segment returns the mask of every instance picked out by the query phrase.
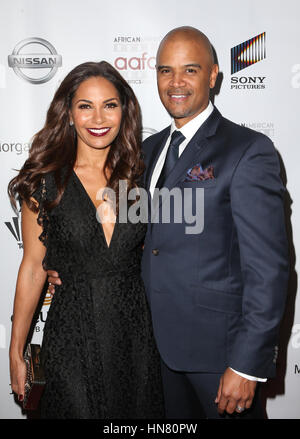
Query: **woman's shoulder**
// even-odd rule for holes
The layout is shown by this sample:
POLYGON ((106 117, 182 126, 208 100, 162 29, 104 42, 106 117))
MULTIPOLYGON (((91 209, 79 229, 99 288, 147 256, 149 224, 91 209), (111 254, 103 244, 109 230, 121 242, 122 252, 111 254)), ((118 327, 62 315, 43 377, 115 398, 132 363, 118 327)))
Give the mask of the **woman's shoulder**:
POLYGON ((55 173, 54 171, 50 171, 39 176, 36 189, 32 195, 32 197, 38 201, 40 203, 42 200, 46 200, 55 199, 57 194, 57 186, 56 182, 55 173))

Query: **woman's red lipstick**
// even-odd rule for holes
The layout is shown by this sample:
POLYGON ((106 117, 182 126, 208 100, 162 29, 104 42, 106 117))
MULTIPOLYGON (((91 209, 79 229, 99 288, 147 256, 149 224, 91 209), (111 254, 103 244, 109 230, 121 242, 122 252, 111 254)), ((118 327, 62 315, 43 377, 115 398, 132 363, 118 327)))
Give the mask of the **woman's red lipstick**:
POLYGON ((106 127, 104 128, 99 129, 95 128, 87 129, 88 133, 92 135, 92 136, 99 137, 105 136, 110 130, 112 128, 106 127))

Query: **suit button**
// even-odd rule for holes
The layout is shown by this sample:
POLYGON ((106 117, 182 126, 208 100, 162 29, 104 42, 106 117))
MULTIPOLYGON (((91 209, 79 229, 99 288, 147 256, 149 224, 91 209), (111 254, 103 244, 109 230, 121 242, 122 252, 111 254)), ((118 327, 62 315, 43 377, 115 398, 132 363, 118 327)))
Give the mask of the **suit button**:
POLYGON ((153 249, 152 252, 153 255, 157 256, 159 254, 159 250, 157 249, 153 249))

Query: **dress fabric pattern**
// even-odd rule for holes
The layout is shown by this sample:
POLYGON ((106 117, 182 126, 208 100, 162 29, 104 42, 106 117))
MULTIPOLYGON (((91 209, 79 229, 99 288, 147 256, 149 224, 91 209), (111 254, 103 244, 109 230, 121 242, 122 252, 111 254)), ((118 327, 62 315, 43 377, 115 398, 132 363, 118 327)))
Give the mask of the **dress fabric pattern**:
POLYGON ((63 284, 56 287, 45 325, 42 350, 46 379, 46 386, 41 402, 41 418, 125 419, 136 418, 164 418, 159 356, 153 336, 151 318, 140 271, 142 245, 146 230, 146 224, 119 223, 117 219, 111 241, 108 247, 102 227, 96 217, 96 209, 80 180, 73 170, 60 203, 47 214, 43 207, 45 198, 53 200, 56 196, 56 187, 53 175, 49 173, 34 196, 40 204, 39 221, 44 228, 40 238, 46 247, 46 255, 43 264, 45 269, 52 269, 58 272, 63 284))

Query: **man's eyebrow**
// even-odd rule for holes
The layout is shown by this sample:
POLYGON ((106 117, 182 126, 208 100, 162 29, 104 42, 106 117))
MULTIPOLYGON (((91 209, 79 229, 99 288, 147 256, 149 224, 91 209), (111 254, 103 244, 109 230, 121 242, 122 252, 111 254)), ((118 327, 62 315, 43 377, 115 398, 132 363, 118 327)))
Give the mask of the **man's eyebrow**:
POLYGON ((161 70, 165 68, 169 68, 170 70, 171 66, 163 65, 159 65, 158 67, 157 65, 157 70, 161 70))
MULTIPOLYGON (((187 67, 193 67, 201 69, 201 65, 197 63, 191 63, 184 65, 185 69, 187 67)), ((159 65, 158 67, 157 65, 157 70, 159 71, 166 68, 168 69, 172 69, 172 67, 167 65, 159 65)))
POLYGON ((196 63, 192 63, 190 64, 186 64, 185 67, 192 67, 201 68, 201 65, 196 63))

